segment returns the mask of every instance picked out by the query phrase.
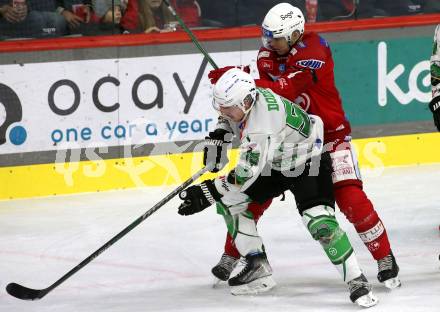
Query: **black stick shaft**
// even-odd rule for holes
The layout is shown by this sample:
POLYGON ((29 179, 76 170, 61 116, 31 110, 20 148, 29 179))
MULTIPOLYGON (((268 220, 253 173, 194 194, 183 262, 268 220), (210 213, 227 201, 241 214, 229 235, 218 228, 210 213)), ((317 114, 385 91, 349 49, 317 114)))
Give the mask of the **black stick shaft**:
POLYGON ((39 290, 32 290, 17 284, 11 285, 7 289, 10 294, 20 299, 33 300, 42 298, 85 266, 132 230, 138 225, 155 212, 179 193, 205 173, 213 168, 213 165, 209 164, 200 170, 173 191, 154 206, 147 211, 128 226, 102 246, 85 259, 50 286, 48 288, 39 290), (11 292, 17 292, 17 294, 12 294, 11 292), (14 288, 19 290, 13 290, 14 288))
POLYGON ((168 0, 163 0, 166 5, 172 14, 184 30, 190 37, 192 41, 203 55, 207 58, 208 61, 214 69, 218 69, 217 65, 200 43, 193 33, 186 25, 174 9, 170 4, 168 0))

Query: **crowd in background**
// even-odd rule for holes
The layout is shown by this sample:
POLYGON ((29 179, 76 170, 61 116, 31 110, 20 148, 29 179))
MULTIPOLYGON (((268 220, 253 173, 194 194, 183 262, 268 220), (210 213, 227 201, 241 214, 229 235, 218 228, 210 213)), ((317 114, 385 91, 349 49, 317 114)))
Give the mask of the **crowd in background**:
MULTIPOLYGON (((0 0, 0 39, 38 38, 66 36, 99 35, 130 33, 145 33, 177 31, 179 27, 177 22, 162 0, 0 0)), ((261 24, 265 14, 271 7, 280 2, 288 2, 300 8, 304 13, 310 23, 322 21, 409 15, 428 13, 440 13, 440 0, 282 0, 224 0, 220 1, 204 0, 168 0, 188 27, 210 28, 215 27, 228 27, 261 24)))

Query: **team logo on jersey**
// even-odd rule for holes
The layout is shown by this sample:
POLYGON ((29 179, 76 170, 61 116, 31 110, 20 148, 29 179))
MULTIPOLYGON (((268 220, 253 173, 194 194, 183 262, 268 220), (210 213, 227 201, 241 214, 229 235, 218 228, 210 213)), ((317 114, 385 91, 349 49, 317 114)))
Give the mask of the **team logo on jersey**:
POLYGON ((279 71, 282 73, 284 73, 286 69, 286 65, 284 64, 279 64, 279 71))
POLYGON ((257 59, 264 58, 264 57, 268 57, 270 56, 270 52, 268 51, 261 51, 258 55, 257 59))
POLYGON ((320 37, 320 44, 326 47, 330 46, 329 45, 328 43, 324 38, 320 37))
POLYGON ((263 60, 261 64, 263 69, 268 70, 273 70, 273 65, 274 65, 272 60, 263 60))
POLYGON ((326 62, 314 59, 309 59, 305 60, 301 60, 296 62, 296 65, 307 68, 314 69, 318 69, 322 67, 325 63, 326 62))

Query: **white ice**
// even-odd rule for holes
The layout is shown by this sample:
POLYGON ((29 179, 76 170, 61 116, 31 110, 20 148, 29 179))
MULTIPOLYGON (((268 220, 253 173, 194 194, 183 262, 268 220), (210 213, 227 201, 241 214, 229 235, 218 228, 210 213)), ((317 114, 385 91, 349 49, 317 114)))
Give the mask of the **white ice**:
MULTIPOLYGON (((261 219, 259 228, 265 243, 278 285, 274 290, 261 296, 233 297, 225 284, 213 289, 210 268, 216 264, 222 252, 225 227, 222 219, 211 208, 195 216, 181 217, 176 212, 178 200, 174 199, 84 268, 39 301, 22 301, 8 295, 4 289, 9 282, 15 282, 31 288, 46 288, 150 208, 172 189, 168 187, 24 200, 4 201, 0 203, 0 312, 43 311, 69 312, 130 311, 353 311, 361 310, 349 301, 347 289, 319 246, 304 228, 294 206, 292 196, 288 196, 284 202, 277 200, 261 219)), ((379 177, 365 177, 366 190, 385 224, 401 270, 402 288, 389 292, 376 279, 377 269, 375 263, 349 223, 338 214, 344 229, 348 232, 366 276, 372 282, 380 303, 368 311, 440 311, 440 237, 439 233, 440 213, 440 165, 386 169, 379 177)))

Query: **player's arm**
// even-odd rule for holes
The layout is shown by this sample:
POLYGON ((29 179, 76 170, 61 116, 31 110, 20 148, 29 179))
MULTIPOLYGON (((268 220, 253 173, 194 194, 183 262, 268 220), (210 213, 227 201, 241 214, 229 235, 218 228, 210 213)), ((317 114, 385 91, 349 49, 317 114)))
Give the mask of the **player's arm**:
POLYGON ((299 69, 293 68, 281 76, 278 80, 274 81, 263 79, 256 79, 255 82, 257 87, 265 88, 269 88, 274 92, 292 101, 294 101, 297 97, 314 83, 314 76, 312 71, 307 69, 299 69))
POLYGON ((179 194, 180 198, 184 201, 179 207, 178 213, 182 215, 191 215, 200 212, 218 201, 222 201, 227 206, 235 205, 248 201, 248 196, 243 192, 258 178, 266 163, 267 147, 270 141, 268 135, 260 135, 256 136, 248 136, 244 138, 240 147, 240 156, 237 166, 226 176, 222 176, 212 180, 206 180, 200 184, 191 186, 179 194))
POLYGON ((430 62, 431 64, 431 75, 432 95, 432 99, 429 105, 429 107, 433 115, 435 125, 440 132, 440 25, 438 25, 435 31, 433 49, 433 51, 430 62))

